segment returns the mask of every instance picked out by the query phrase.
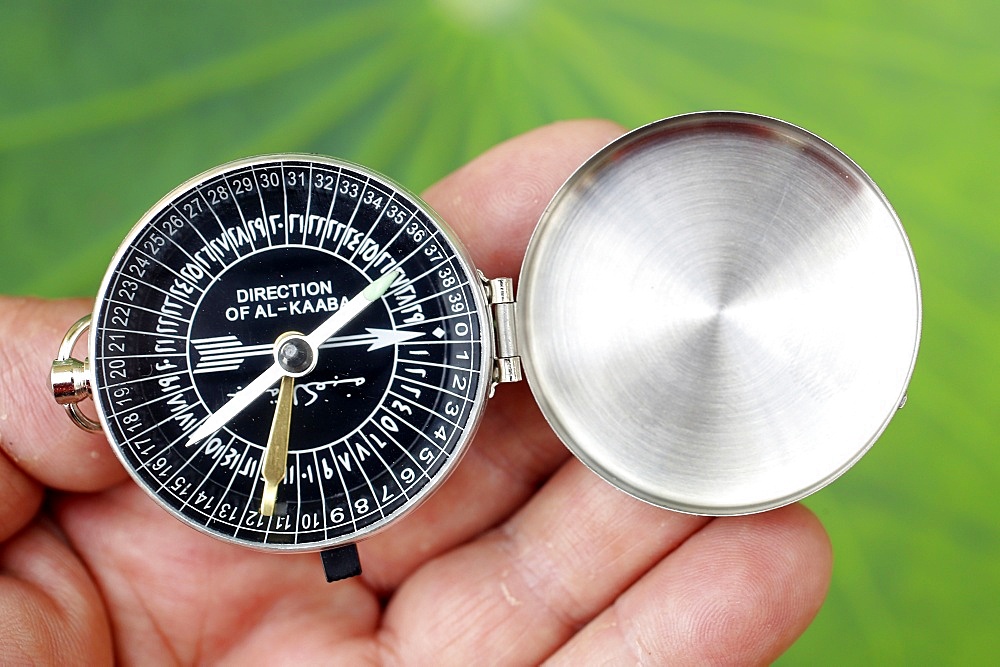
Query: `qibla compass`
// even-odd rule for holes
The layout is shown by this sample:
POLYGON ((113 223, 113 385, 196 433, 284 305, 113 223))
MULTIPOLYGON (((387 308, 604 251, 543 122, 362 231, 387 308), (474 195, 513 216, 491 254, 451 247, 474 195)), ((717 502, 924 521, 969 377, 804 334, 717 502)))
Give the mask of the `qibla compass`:
POLYGON ((356 543, 406 515, 436 489, 458 464, 497 385, 527 377, 544 415, 570 450, 599 475, 637 498, 673 510, 713 515, 759 512, 802 498, 841 475, 871 446, 903 401, 919 342, 920 301, 916 267, 901 225, 881 192, 859 167, 822 139, 781 121, 732 111, 670 117, 624 135, 583 164, 549 203, 529 246, 515 296, 512 278, 487 278, 475 268, 458 238, 426 204, 387 178, 357 164, 315 155, 283 154, 242 159, 200 174, 170 192, 140 219, 112 258, 91 313, 70 328, 51 370, 54 395, 80 427, 103 432, 133 479, 168 512, 197 530, 238 545, 268 551, 321 551, 328 580, 360 573, 356 543), (87 359, 73 359, 73 349, 86 332, 87 359), (80 409, 85 398, 93 398, 96 420, 80 409))

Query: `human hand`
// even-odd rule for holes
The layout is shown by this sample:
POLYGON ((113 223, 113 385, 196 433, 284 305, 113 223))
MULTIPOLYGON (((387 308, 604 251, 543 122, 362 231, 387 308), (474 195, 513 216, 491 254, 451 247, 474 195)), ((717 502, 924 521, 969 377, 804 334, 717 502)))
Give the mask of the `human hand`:
MULTIPOLYGON (((830 574, 830 547, 820 523, 799 504, 754 516, 713 519, 678 514, 649 506, 611 487, 571 457, 547 426, 524 383, 500 387, 465 458, 441 489, 407 518, 359 545, 364 575, 327 585, 317 554, 273 555, 244 550, 196 532, 170 517, 128 480, 105 439, 78 431, 51 400, 46 368, 67 326, 90 308, 85 302, 2 299, 0 307, 0 664, 204 663, 279 664, 585 664, 767 663, 788 647, 810 622, 824 597, 830 574)), ((605 122, 577 121, 545 127, 501 145, 432 187, 424 197, 456 230, 486 275, 516 275, 532 227, 559 184, 593 152, 622 132, 605 122)))

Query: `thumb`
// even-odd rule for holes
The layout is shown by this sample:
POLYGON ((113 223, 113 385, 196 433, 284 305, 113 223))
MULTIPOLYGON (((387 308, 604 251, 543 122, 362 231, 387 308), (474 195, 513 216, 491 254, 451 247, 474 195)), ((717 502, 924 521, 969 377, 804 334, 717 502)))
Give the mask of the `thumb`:
MULTIPOLYGON (((122 479, 126 475, 103 435, 99 433, 88 433, 76 427, 53 399, 49 377, 49 368, 65 332, 72 323, 90 311, 91 303, 81 300, 49 301, 34 299, 0 297, 0 447, 14 465, 0 469, 9 476, 20 472, 47 486, 70 491, 93 491, 103 489, 122 479)), ((0 480, 1 487, 10 480, 0 480)))

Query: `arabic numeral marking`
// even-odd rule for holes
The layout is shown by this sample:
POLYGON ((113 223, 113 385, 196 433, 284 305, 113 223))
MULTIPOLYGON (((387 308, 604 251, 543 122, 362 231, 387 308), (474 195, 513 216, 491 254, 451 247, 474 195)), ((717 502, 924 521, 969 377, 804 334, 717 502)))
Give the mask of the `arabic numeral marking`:
POLYGON ((358 183, 345 178, 341 180, 340 193, 353 199, 357 199, 360 194, 360 187, 358 183))
POLYGON ((444 411, 446 415, 453 417, 459 415, 460 411, 460 407, 452 401, 447 401, 444 407, 444 411))
POLYGON ((131 272, 138 277, 141 278, 145 277, 146 272, 145 268, 150 262, 141 256, 134 256, 130 264, 128 265, 127 270, 131 272))
POLYGON ((181 230, 183 226, 183 221, 175 214, 161 221, 161 225, 164 231, 170 236, 174 236, 177 232, 181 230))
POLYGON ((224 468, 235 469, 239 461, 238 452, 233 448, 229 448, 225 453, 222 459, 221 464, 224 468))
POLYGON ((425 238, 426 233, 422 226, 417 222, 415 221, 406 227, 406 234, 411 237, 416 242, 420 242, 425 238))
POLYGON ((383 415, 380 419, 380 423, 383 428, 387 431, 395 433, 399 431, 399 428, 396 422, 388 415, 383 415))
POLYGON ((470 332, 469 325, 465 322, 457 322, 454 327, 455 335, 463 338, 468 336, 470 332))
POLYGON ((240 475, 252 478, 256 476, 257 463, 257 459, 247 459, 244 463, 243 467, 238 471, 240 475))
POLYGON ((343 507, 337 507, 332 509, 330 513, 330 519, 332 523, 337 524, 342 523, 346 519, 346 515, 345 511, 343 507))
POLYGON ((456 284, 457 279, 453 274, 451 267, 446 267, 438 271, 438 276, 441 282, 442 287, 449 288, 456 284))
POLYGON ((364 203, 371 206, 377 210, 381 208, 383 200, 383 196, 376 196, 372 190, 368 190, 365 195, 364 199, 364 203))
MULTIPOLYGON (((112 359, 107 362, 109 370, 108 374, 109 378, 126 380, 125 365, 125 361, 122 359, 112 359)), ((138 417, 134 413, 130 416, 138 417)))
POLYGON ((131 312, 131 307, 115 306, 112 311, 113 315, 111 319, 112 323, 124 328, 128 328, 128 322, 131 312))
POLYGON ((132 392, 130 387, 119 387, 112 392, 115 405, 120 408, 125 405, 132 402, 133 398, 128 395, 132 392))
POLYGON ((447 433, 443 425, 440 425, 434 432, 434 436, 438 439, 443 441, 447 441, 447 433))
POLYGON ((464 376, 454 375, 452 378, 452 388, 456 389, 460 391, 466 391, 468 384, 468 378, 464 376))
POLYGON ((403 482, 407 484, 411 484, 415 480, 416 476, 414 470, 410 468, 405 468, 400 474, 400 478, 403 482))
POLYGON ((335 184, 335 178, 332 174, 316 173, 314 176, 314 187, 318 189, 328 190, 332 190, 335 184))
POLYGON ((365 498, 360 498, 354 502, 354 507, 356 514, 362 515, 369 512, 369 501, 365 498))
POLYGON ((165 246, 165 241, 163 237, 156 234, 151 234, 147 240, 143 241, 142 246, 147 253, 147 254, 154 255, 158 253, 161 247, 165 246))
POLYGON ((211 206, 216 206, 219 202, 227 200, 229 197, 228 191, 224 185, 220 185, 212 188, 208 191, 209 197, 209 202, 211 206))
POLYGON ((288 185, 293 187, 298 186, 302 186, 307 184, 307 179, 304 171, 288 171, 286 174, 286 180, 288 185))
POLYGON ((171 482, 170 487, 177 495, 182 497, 188 495, 189 490, 191 485, 187 483, 186 479, 182 476, 178 476, 171 482))
POLYGON ((258 176, 260 187, 265 188, 276 187, 280 185, 280 178, 278 172, 260 172, 258 176))
MULTIPOLYGON (((445 257, 440 251, 436 244, 430 244, 424 249, 424 254, 431 259, 432 262, 444 261, 445 257)), ((450 269, 446 269, 449 273, 450 273, 450 269)), ((447 287, 448 285, 444 285, 447 287)))
POLYGON ((300 527, 304 530, 309 530, 320 527, 319 516, 316 512, 312 513, 305 513, 301 515, 299 519, 300 527))
POLYGON ((202 207, 200 199, 196 197, 182 204, 181 208, 188 219, 194 218, 202 212, 202 207))
MULTIPOLYGON (((211 457, 216 458, 221 451, 223 444, 223 440, 217 436, 213 436, 207 441, 204 454, 211 457)), ((192 443, 189 440, 184 446, 190 447, 192 443)))
POLYGON ((406 220, 407 216, 405 210, 394 204, 392 204, 387 208, 386 215, 389 218, 397 225, 402 225, 406 220))
POLYGON ((430 448, 424 447, 419 453, 418 457, 420 461, 426 463, 430 463, 433 459, 433 453, 430 448))
POLYGON ((249 176, 244 176, 233 179, 230 183, 235 195, 239 195, 253 191, 253 179, 249 176))
POLYGON ((125 279, 121 281, 118 293, 119 296, 130 301, 134 301, 135 296, 139 286, 137 282, 125 279))
POLYGON ((465 307, 462 293, 457 292, 449 295, 448 299, 450 306, 452 312, 457 313, 464 311, 465 307))
POLYGON ((124 343, 125 336, 122 334, 109 334, 107 337, 109 340, 107 347, 110 352, 116 352, 121 354, 125 354, 125 341, 124 343))
POLYGON ((391 402, 391 406, 402 414, 408 415, 412 415, 413 411, 409 406, 404 404, 397 399, 395 399, 391 402))

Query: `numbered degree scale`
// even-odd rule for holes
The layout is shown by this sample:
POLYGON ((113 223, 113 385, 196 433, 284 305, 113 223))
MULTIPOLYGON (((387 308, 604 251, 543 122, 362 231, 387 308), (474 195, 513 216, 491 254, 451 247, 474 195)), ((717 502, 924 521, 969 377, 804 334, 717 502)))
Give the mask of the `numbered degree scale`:
POLYGON ((199 175, 170 192, 139 221, 113 257, 91 314, 69 330, 51 371, 55 395, 81 427, 103 431, 135 481, 171 514, 199 530, 242 546, 273 551, 321 551, 329 580, 361 572, 355 543, 406 515, 440 485, 459 462, 498 383, 521 380, 522 368, 546 417, 563 442, 596 473, 633 496, 668 509, 711 515, 759 512, 798 500, 835 479, 869 449, 903 401, 919 343, 920 297, 915 264, 903 229, 880 190, 851 160, 812 133, 774 119, 731 111, 676 116, 635 130, 596 153, 563 185, 542 216, 526 254, 515 299, 510 278, 488 279, 476 270, 458 238, 427 205, 387 178, 359 165, 312 155, 271 155, 232 162, 199 175), (87 360, 73 359, 73 347, 89 327, 87 360), (98 419, 86 417, 78 402, 92 396, 98 419))

